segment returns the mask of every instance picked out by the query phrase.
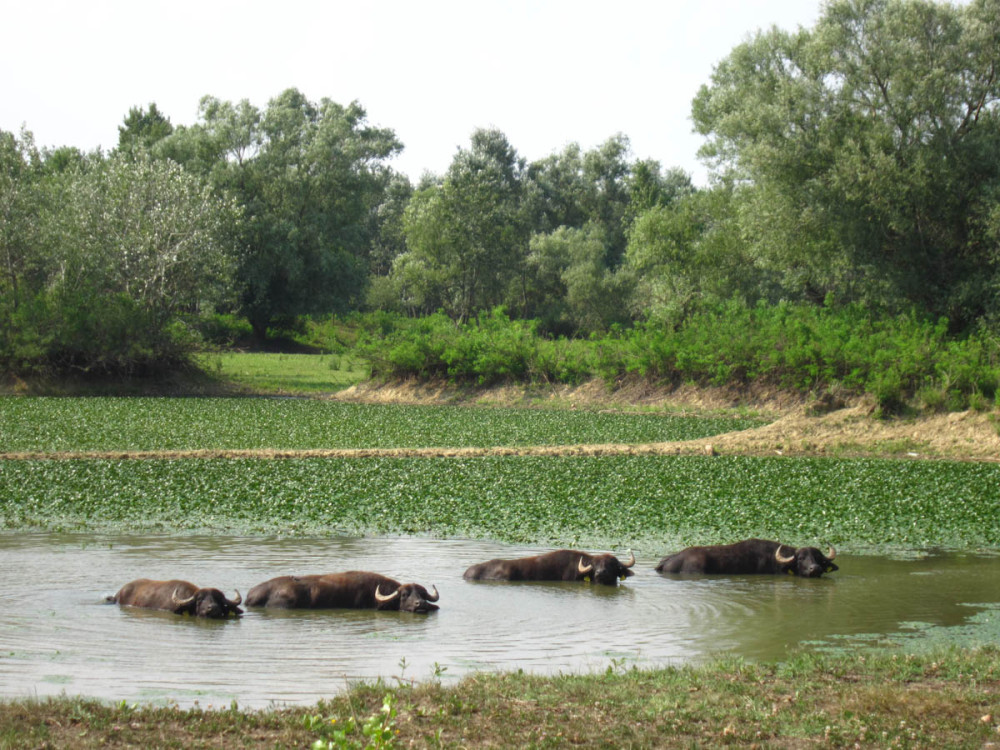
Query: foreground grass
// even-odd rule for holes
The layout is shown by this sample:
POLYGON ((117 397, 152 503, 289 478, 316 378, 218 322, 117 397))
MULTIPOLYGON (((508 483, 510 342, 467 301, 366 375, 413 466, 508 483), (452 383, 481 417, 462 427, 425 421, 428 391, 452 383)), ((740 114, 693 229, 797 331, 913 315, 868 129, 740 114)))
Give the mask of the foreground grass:
POLYGON ((804 654, 781 664, 750 664, 732 659, 700 667, 615 671, 602 674, 544 677, 521 674, 480 674, 449 686, 435 682, 412 685, 402 680, 361 685, 316 706, 258 711, 238 709, 205 710, 107 704, 80 698, 0 702, 0 748, 46 747, 308 747, 317 740, 325 747, 362 747, 376 731, 384 747, 710 747, 714 746, 799 747, 908 747, 979 748, 1000 742, 1000 650, 989 648, 980 650, 952 650, 931 655, 867 654, 864 658, 804 654), (367 723, 370 737, 361 735, 367 723))

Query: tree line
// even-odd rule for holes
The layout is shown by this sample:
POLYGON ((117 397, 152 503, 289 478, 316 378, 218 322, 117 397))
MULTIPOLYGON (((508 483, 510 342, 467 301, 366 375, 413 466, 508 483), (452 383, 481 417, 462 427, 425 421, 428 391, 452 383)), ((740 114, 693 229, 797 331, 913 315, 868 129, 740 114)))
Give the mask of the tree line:
POLYGON ((208 319, 223 313, 240 317, 260 339, 305 317, 382 310, 414 317, 440 313, 461 325, 499 307, 545 336, 578 338, 641 325, 676 331, 711 310, 797 305, 922 317, 961 335, 994 330, 1000 316, 1000 0, 975 0, 963 5, 923 0, 830 0, 813 28, 759 30, 723 59, 692 102, 692 120, 706 140, 700 154, 711 167, 711 185, 697 188, 683 171, 633 156, 627 136, 618 133, 589 151, 574 143, 529 163, 498 129, 477 129, 443 175, 425 174, 415 184, 390 166, 403 147, 392 129, 372 126, 360 103, 311 102, 295 88, 282 92, 263 107, 205 97, 193 126, 174 126, 155 104, 131 109, 119 127, 118 146, 109 152, 37 148, 29 131, 0 134, 0 370, 17 373, 74 371, 133 374, 183 363, 208 319))

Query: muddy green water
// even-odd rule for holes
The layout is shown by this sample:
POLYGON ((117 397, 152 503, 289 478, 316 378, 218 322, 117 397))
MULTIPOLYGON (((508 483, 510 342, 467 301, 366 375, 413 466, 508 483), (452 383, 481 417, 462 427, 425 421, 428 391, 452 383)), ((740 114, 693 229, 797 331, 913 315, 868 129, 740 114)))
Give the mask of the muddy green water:
POLYGON ((479 541, 390 538, 269 539, 237 537, 0 534, 0 569, 3 573, 3 605, 0 609, 0 697, 83 695, 102 699, 222 707, 234 701, 249 708, 311 703, 360 678, 455 680, 473 670, 523 670, 541 673, 575 672, 694 663, 727 654, 758 660, 782 659, 795 649, 913 648, 944 640, 969 644, 996 639, 1000 594, 1000 556, 926 553, 906 558, 839 555, 839 572, 815 581, 784 577, 662 577, 652 569, 665 550, 637 550, 636 575, 615 589, 574 584, 470 583, 460 577, 469 564, 491 558, 534 554, 545 550, 479 541), (441 610, 428 616, 368 611, 274 612, 250 609, 241 620, 215 622, 107 605, 102 600, 132 578, 183 578, 233 594, 276 575, 329 572, 361 568, 439 588, 441 610))

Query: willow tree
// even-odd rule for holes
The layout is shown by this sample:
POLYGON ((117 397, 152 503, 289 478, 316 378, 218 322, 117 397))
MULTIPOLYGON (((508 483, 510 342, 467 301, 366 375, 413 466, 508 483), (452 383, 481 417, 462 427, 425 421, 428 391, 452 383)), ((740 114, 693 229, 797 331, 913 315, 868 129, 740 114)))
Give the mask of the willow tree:
POLYGON ((302 315, 341 312, 359 305, 364 291, 374 228, 373 214, 394 174, 385 162, 403 148, 391 130, 369 126, 365 110, 356 101, 345 107, 326 98, 315 104, 294 88, 272 99, 262 111, 245 100, 236 104, 207 96, 201 101, 200 122, 190 128, 180 128, 157 144, 156 151, 208 175, 219 192, 234 196, 244 210, 240 227, 241 253, 236 274, 240 311, 246 316, 258 338, 265 339, 269 326, 287 323, 302 315))
POLYGON ((712 164, 714 177, 734 190, 736 233, 749 247, 756 264, 781 276, 785 293, 819 301, 831 295, 896 308, 913 306, 966 323, 998 307, 996 219, 1000 184, 1000 1, 976 0, 962 6, 918 0, 834 0, 825 4, 816 27, 789 32, 774 28, 758 33, 723 60, 693 102, 695 127, 708 139, 701 153, 712 164))
POLYGON ((37 154, 26 147, 18 175, 7 138, 0 137, 0 156, 6 176, 16 176, 17 189, 0 225, 4 272, 0 274, 0 369, 15 372, 82 372, 92 374, 134 375, 168 368, 184 363, 192 346, 183 322, 204 305, 227 295, 234 255, 230 229, 238 214, 232 203, 216 198, 204 182, 173 163, 152 160, 143 154, 117 154, 107 159, 98 153, 73 159, 67 153, 37 154), (8 217, 13 219, 10 233, 4 230, 8 217))
POLYGON ((469 148, 459 150, 442 181, 419 186, 408 206, 404 219, 408 251, 395 260, 393 273, 409 302, 405 306, 419 310, 440 307, 457 320, 466 320, 477 313, 512 301, 519 309, 529 234, 523 198, 525 162, 500 131, 480 129, 473 134, 469 148))

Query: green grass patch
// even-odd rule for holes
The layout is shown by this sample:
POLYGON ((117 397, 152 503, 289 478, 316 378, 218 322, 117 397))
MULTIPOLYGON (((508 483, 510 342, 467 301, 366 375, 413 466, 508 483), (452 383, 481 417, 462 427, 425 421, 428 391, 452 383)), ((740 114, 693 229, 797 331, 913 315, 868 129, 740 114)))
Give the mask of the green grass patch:
POLYGON ((583 411, 364 404, 311 399, 226 398, 84 398, 0 397, 0 451, 133 451, 217 449, 278 449, 463 447, 558 445, 589 443, 640 443, 695 439, 761 425, 765 420, 741 417, 701 418, 583 411))
POLYGON ((477 674, 448 687, 436 681, 415 685, 401 680, 360 685, 314 706, 250 712, 235 705, 214 710, 110 704, 78 698, 0 701, 0 747, 261 747, 364 747, 378 731, 378 747, 826 747, 917 747, 982 748, 996 743, 1000 724, 1000 654, 994 647, 980 650, 950 650, 924 655, 872 654, 862 659, 809 654, 782 664, 750 664, 732 659, 705 666, 643 671, 609 669, 606 673, 544 677, 520 674, 477 674))
POLYGON ((240 388, 257 393, 290 394, 311 394, 337 392, 365 380, 369 374, 368 366, 364 360, 349 354, 316 354, 223 352, 197 355, 196 363, 212 376, 240 388))
POLYGON ((0 461, 0 528, 113 531, 212 531, 253 534, 352 535, 402 534, 495 539, 507 542, 613 548, 631 546, 654 556, 686 544, 726 542, 752 536, 776 537, 790 544, 833 544, 849 550, 938 547, 972 549, 1000 547, 1000 465, 981 463, 731 457, 623 456, 488 456, 471 458, 247 459, 0 461))

